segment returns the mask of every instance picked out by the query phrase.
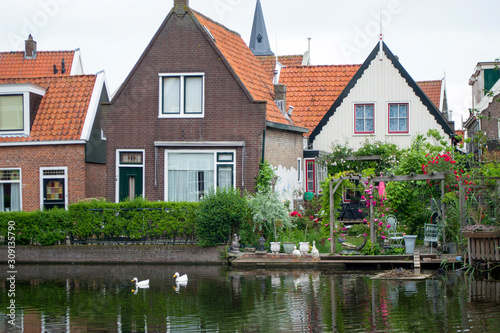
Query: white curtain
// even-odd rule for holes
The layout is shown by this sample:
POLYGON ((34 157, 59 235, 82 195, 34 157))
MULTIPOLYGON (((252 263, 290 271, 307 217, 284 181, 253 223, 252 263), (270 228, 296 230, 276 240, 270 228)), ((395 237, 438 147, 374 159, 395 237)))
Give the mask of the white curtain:
POLYGON ((185 113, 193 113, 197 114, 202 113, 202 100, 203 92, 202 82, 203 82, 201 77, 191 77, 187 76, 185 79, 185 113))
POLYGON ((18 183, 13 183, 15 184, 11 184, 11 211, 17 211, 21 210, 20 201, 20 184, 18 183))
POLYGON ((192 202, 197 202, 205 192, 214 186, 214 153, 168 153, 168 200, 179 202, 183 201, 192 202))
POLYGON ((163 79, 163 113, 168 114, 176 114, 180 113, 180 77, 168 77, 163 79))
POLYGON ((231 188, 233 184, 232 185, 233 175, 233 170, 232 166, 219 166, 218 171, 218 186, 222 188, 231 188))

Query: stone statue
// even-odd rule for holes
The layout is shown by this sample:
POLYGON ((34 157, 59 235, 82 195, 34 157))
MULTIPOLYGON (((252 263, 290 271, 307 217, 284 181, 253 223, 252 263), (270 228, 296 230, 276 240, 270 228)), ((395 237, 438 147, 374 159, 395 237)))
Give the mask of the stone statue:
POLYGON ((232 252, 240 252, 240 243, 239 245, 240 235, 239 237, 236 233, 233 235, 232 248, 232 252))

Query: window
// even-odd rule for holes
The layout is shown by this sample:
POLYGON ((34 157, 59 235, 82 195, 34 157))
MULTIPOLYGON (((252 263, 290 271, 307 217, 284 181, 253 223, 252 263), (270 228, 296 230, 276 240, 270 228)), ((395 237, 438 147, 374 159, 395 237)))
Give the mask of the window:
POLYGON ((408 104, 389 104, 389 133, 409 133, 408 126, 408 104))
POLYGON ((167 160, 165 164, 167 168, 166 172, 167 176, 166 195, 168 201, 181 202, 197 202, 211 189, 217 187, 221 188, 230 187, 234 187, 235 181, 235 152, 216 152, 194 151, 179 152, 175 151, 167 151, 165 155, 167 160))
POLYGON ((356 104, 355 107, 355 133, 363 134, 368 133, 374 133, 374 104, 356 104))
POLYGON ((203 117, 204 111, 204 74, 186 74, 182 75, 170 74, 160 74, 160 117, 203 117))
POLYGON ((305 169, 306 175, 306 192, 311 192, 315 193, 315 160, 305 160, 306 170, 305 169))
POLYGON ((21 169, 0 169, 0 212, 17 211, 21 210, 21 169))
POLYGON ((40 202, 41 208, 46 209, 59 208, 66 209, 68 204, 67 185, 67 167, 53 167, 50 168, 40 167, 40 186, 41 190, 40 192, 41 198, 40 202))
POLYGON ((24 127, 23 104, 23 95, 2 95, 0 98, 0 131, 23 131, 24 127))

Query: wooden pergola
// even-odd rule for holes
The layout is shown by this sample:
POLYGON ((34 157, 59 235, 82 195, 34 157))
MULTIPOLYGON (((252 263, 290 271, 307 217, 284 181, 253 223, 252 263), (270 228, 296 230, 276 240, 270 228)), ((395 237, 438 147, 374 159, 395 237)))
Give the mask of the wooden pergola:
MULTIPOLYGON (((330 253, 335 254, 335 246, 336 240, 334 237, 334 230, 337 230, 338 226, 335 218, 334 195, 340 186, 343 180, 358 181, 366 188, 371 186, 375 183, 383 182, 406 181, 433 180, 440 180, 441 188, 441 208, 443 240, 445 244, 445 206, 443 201, 444 195, 444 181, 446 173, 435 173, 427 175, 417 174, 412 174, 408 176, 397 176, 391 175, 385 176, 365 177, 353 175, 339 178, 332 179, 329 184, 330 196, 330 236, 331 242, 330 253)), ((373 221, 373 205, 370 205, 370 210, 369 214, 370 222, 370 228, 372 248, 375 241, 375 229, 373 221)))

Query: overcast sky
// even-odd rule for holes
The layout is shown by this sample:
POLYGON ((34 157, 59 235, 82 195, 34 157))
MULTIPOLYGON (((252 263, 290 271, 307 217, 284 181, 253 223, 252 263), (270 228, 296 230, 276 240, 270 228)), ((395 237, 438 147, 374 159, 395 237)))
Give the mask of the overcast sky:
MULTIPOLYGON (((465 119, 471 104, 471 89, 467 82, 478 62, 492 61, 500 57, 500 1, 495 0, 266 0, 261 0, 272 49, 280 55, 305 53, 308 46, 307 38, 311 38, 312 65, 359 64, 364 61, 378 41, 381 17, 385 42, 394 54, 398 56, 403 66, 416 81, 441 79, 446 75, 448 101, 455 121, 460 122, 462 113, 465 119)), ((105 70, 111 93, 115 91, 127 76, 172 7, 174 0, 4 0, 0 6, 0 51, 24 50, 24 41, 30 32, 38 44, 38 50, 73 50, 80 47, 85 72, 90 74, 105 70)), ((248 45, 256 0, 190 0, 190 7, 239 33, 248 45)), ((456 128, 462 127, 457 123, 456 128)))

